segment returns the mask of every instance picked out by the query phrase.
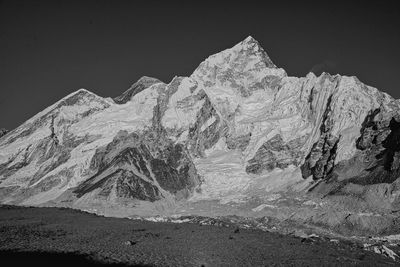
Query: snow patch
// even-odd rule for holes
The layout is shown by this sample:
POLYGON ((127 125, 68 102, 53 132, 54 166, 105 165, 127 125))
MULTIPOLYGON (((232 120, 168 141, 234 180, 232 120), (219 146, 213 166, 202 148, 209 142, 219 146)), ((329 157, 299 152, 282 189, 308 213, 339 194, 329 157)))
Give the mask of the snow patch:
POLYGON ((258 212, 266 208, 276 208, 276 206, 274 205, 266 204, 262 204, 252 209, 252 211, 257 212, 258 212))

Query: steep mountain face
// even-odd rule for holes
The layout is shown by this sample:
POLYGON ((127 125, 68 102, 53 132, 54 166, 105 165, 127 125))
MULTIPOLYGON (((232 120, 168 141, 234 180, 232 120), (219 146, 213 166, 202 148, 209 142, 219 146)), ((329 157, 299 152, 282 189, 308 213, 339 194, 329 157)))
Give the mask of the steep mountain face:
POLYGON ((237 45, 207 58, 189 77, 175 77, 168 85, 154 78, 143 77, 118 98, 103 98, 83 89, 71 94, 35 116, 0 139, 0 199, 2 203, 63 206, 92 210, 98 213, 116 216, 168 214, 205 214, 210 216, 229 214, 252 216, 270 216, 332 227, 339 231, 347 231, 357 229, 361 232, 374 232, 395 231, 398 224, 400 156, 400 103, 388 95, 362 83, 357 78, 324 73, 317 77, 312 73, 300 78, 288 76, 285 71, 274 64, 255 39, 248 37, 237 45))

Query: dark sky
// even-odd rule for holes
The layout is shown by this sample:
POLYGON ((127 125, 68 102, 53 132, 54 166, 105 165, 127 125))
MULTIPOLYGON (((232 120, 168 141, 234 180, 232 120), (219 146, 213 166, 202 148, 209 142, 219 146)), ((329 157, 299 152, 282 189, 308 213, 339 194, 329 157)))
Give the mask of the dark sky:
POLYGON ((298 1, 294 2, 276 1, 234 1, 225 2, 209 1, 183 2, 157 1, 14 1, 0 1, 0 127, 13 129, 38 112, 68 94, 80 88, 85 88, 102 96, 117 96, 143 75, 154 76, 168 83, 175 75, 188 76, 208 56, 234 45, 249 35, 258 40, 276 65, 284 68, 289 75, 303 76, 312 70, 316 72, 327 71, 333 74, 354 75, 364 82, 400 98, 400 88, 398 84, 400 77, 400 10, 394 2, 378 1, 373 5, 366 1, 350 2, 325 1, 312 2, 298 1))

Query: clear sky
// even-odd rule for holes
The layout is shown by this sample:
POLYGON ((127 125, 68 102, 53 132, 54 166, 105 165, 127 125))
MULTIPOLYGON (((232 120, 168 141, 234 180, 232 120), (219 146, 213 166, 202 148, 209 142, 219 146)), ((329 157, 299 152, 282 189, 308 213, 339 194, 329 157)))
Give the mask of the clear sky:
POLYGON ((80 88, 85 88, 102 96, 117 96, 143 75, 152 76, 168 83, 175 75, 187 76, 209 55, 230 47, 250 35, 257 39, 276 65, 285 69, 290 76, 305 76, 310 70, 319 73, 326 71, 332 74, 354 75, 367 84, 389 93, 396 98, 400 98, 400 89, 398 83, 400 75, 400 10, 395 1, 375 1, 372 5, 365 1, 344 2, 336 1, 316 2, 296 1, 184 1, 178 2, 160 1, 19 1, 0 1, 0 127, 13 129, 38 112, 70 93, 80 88))

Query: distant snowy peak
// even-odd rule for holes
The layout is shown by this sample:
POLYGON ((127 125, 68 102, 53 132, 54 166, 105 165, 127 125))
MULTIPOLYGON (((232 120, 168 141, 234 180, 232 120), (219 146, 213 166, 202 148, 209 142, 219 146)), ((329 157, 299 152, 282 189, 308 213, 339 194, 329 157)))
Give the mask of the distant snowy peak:
POLYGON ((75 91, 64 97, 52 105, 48 107, 31 118, 24 123, 31 123, 38 119, 51 113, 57 112, 59 110, 63 108, 75 106, 79 106, 96 107, 107 107, 113 102, 97 95, 85 89, 82 88, 76 91, 75 91))
POLYGON ((113 103, 112 101, 101 97, 85 89, 80 89, 63 98, 34 116, 17 128, 10 132, 0 140, 0 150, 6 151, 8 150, 12 151, 17 148, 22 149, 31 145, 46 137, 50 136, 63 135, 65 130, 78 121, 108 107, 113 103))
POLYGON ((155 78, 146 76, 143 76, 136 82, 127 90, 119 96, 114 98, 115 103, 119 104, 123 104, 131 100, 133 96, 134 96, 142 91, 147 88, 155 84, 159 83, 163 83, 163 82, 155 78))
POLYGON ((51 106, 47 108, 26 122, 30 122, 34 123, 35 120, 40 119, 44 117, 49 117, 57 115, 62 115, 66 118, 72 119, 71 117, 78 115, 81 117, 85 117, 89 115, 97 110, 101 110, 108 107, 112 104, 112 101, 101 97, 85 89, 79 89, 63 98, 51 106))

